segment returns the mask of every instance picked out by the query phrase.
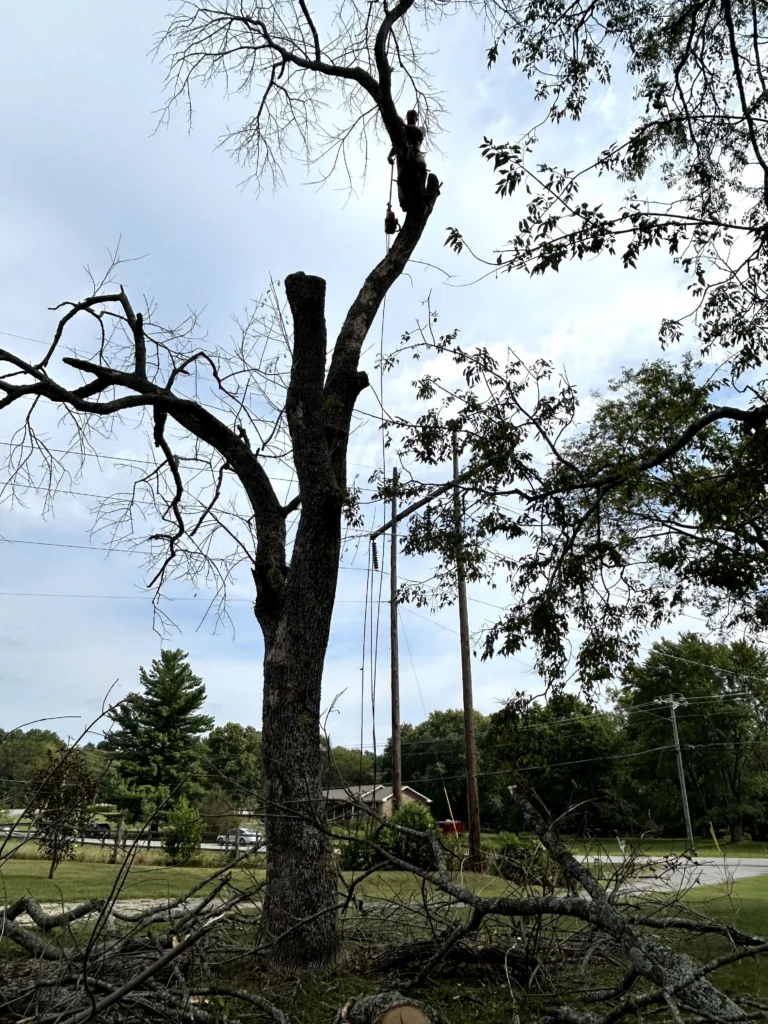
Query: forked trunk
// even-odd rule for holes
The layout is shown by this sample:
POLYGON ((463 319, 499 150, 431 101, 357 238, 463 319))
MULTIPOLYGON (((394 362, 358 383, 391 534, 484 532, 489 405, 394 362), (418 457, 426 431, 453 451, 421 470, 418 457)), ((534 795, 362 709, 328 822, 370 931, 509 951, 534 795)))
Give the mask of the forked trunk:
MULTIPOLYGON (((325 280, 302 273, 290 274, 284 282, 293 320, 292 368, 285 409, 300 492, 300 516, 289 567, 285 564, 285 522, 272 503, 269 515, 262 514, 254 576, 257 589, 255 610, 265 638, 262 756, 264 784, 263 807, 267 838, 267 886, 262 929, 274 964, 307 970, 332 964, 338 949, 336 864, 329 836, 325 836, 321 785, 320 712, 324 660, 329 637, 339 568, 342 506, 346 496, 346 452, 355 400, 368 383, 367 375, 357 369, 362 343, 389 287, 400 274, 423 231, 431 206, 420 196, 418 215, 410 214, 387 256, 369 273, 342 326, 326 377, 325 280)), ((242 477, 246 485, 253 468, 247 465, 242 477)), ((254 511, 259 508, 259 494, 255 494, 254 511)))

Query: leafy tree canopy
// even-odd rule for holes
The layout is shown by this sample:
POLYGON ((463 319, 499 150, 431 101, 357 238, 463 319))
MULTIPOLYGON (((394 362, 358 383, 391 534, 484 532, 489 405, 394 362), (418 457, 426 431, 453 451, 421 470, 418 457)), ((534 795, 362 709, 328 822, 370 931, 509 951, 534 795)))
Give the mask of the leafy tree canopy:
MULTIPOLYGON (((553 817, 558 818, 574 805, 580 805, 577 818, 569 820, 565 828, 576 828, 581 832, 591 829, 603 830, 618 818, 614 790, 617 775, 616 763, 624 745, 616 714, 597 710, 573 694, 561 693, 553 696, 546 704, 534 703, 523 697, 512 700, 500 711, 492 715, 485 738, 485 746, 493 752, 501 768, 508 768, 511 776, 521 771, 553 817)), ((524 821, 515 821, 516 827, 524 827, 524 821)))
MULTIPOLYGON (((401 728, 403 782, 432 799, 431 811, 435 818, 445 820, 452 816, 459 821, 467 822, 463 710, 432 711, 425 721, 416 725, 404 724, 401 728)), ((493 771, 496 765, 493 755, 484 749, 482 742, 488 728, 488 717, 475 711, 475 731, 478 744, 478 771, 480 775, 480 804, 481 820, 490 824, 498 822, 505 802, 500 791, 500 777, 484 773, 493 771)), ((391 740, 388 740, 382 756, 382 777, 391 781, 391 740)))
POLYGON ((19 730, 0 730, 0 806, 17 808, 26 806, 30 798, 30 787, 31 781, 37 770, 47 763, 48 754, 62 750, 65 745, 59 736, 53 731, 33 728, 25 731, 19 730))
MULTIPOLYGON (((608 141, 589 166, 568 171, 535 159, 540 145, 533 131, 508 144, 484 140, 482 152, 493 163, 499 195, 522 197, 521 216, 509 210, 517 229, 489 265, 534 274, 560 269, 567 260, 619 252, 626 267, 634 267, 645 249, 661 246, 690 285, 690 315, 661 321, 660 334, 664 346, 686 337, 719 367, 708 379, 689 357, 625 370, 586 428, 578 427, 579 397, 575 387, 543 360, 527 366, 512 352, 500 361, 483 350, 467 352, 454 333, 436 337, 432 322, 404 340, 403 350, 450 353, 465 375, 460 389, 424 373, 415 383, 418 395, 432 406, 414 425, 405 424, 404 450, 426 465, 449 463, 453 431, 457 431, 465 469, 466 532, 459 543, 471 577, 509 584, 509 609, 487 630, 484 654, 513 654, 528 643, 536 649, 538 668, 549 684, 560 685, 572 670, 583 685, 608 680, 635 656, 642 634, 670 619, 687 604, 699 606, 718 628, 739 624, 755 632, 768 623, 768 530, 763 483, 768 421, 768 390, 756 370, 765 361, 768 195, 765 47, 768 10, 739 0, 639 5, 622 0, 543 6, 533 0, 512 0, 504 28, 488 53, 491 65, 506 55, 531 78, 552 122, 585 116, 591 89, 610 83, 616 61, 623 62, 635 92, 634 119, 626 138, 608 141), (600 176, 613 175, 627 185, 624 202, 608 209, 600 176)), ((436 588, 404 588, 404 596, 435 604, 455 599, 456 538, 449 499, 434 500, 410 525, 407 550, 441 556, 436 588)), ((456 228, 447 240, 458 251, 465 243, 456 228)), ((405 497, 423 495, 431 486, 412 484, 405 497)))
POLYGON ((234 806, 254 806, 258 803, 262 778, 261 755, 261 733, 252 726, 244 726, 234 721, 221 726, 217 726, 212 729, 205 743, 205 764, 210 777, 231 799, 234 806))
POLYGON ((710 822, 730 830, 734 840, 739 841, 745 824, 763 820, 768 804, 768 654, 740 640, 729 644, 708 642, 689 632, 673 642, 666 640, 654 644, 644 662, 626 669, 619 689, 619 706, 625 719, 624 733, 627 743, 645 755, 633 759, 631 779, 627 779, 625 798, 635 806, 638 816, 669 829, 680 830, 682 815, 669 706, 658 700, 677 694, 676 714, 692 820, 704 831, 710 822))
POLYGON ((86 755, 78 748, 55 750, 48 749, 44 763, 37 771, 32 780, 32 791, 37 811, 34 823, 34 828, 39 848, 44 858, 50 860, 49 878, 53 878, 56 869, 63 860, 73 857, 76 838, 86 827, 90 818, 90 807, 96 792, 96 781, 89 770, 86 755))
MULTIPOLYGON (((329 788, 373 784, 375 769, 375 759, 373 753, 329 744, 326 737, 321 737, 321 745, 323 760, 323 786, 329 788)), ((381 781, 381 767, 376 773, 378 781, 381 781)))

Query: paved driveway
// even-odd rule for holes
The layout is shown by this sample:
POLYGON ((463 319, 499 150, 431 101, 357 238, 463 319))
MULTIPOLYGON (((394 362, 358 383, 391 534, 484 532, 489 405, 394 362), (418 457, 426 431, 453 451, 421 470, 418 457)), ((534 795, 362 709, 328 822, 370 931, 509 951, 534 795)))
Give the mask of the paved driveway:
MULTIPOLYGON (((641 859, 646 871, 643 875, 625 883, 623 888, 628 891, 647 891, 672 892, 695 885, 721 885, 747 878, 768 874, 768 858, 735 858, 696 858, 691 861, 681 859, 674 863, 675 867, 668 867, 664 860, 651 858, 641 859)), ((604 862, 608 860, 617 866, 622 863, 621 857, 600 858, 604 862)))

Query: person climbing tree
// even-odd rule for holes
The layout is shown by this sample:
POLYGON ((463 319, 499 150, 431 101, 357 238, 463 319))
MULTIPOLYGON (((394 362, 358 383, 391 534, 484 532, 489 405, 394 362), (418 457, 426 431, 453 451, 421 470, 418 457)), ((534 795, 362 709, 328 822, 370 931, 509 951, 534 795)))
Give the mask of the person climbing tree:
POLYGON ((416 195, 423 197, 426 191, 427 179, 427 168, 425 156, 421 149, 424 138, 424 130, 418 123, 418 112, 412 109, 407 112, 404 124, 404 134, 406 145, 404 152, 398 152, 398 147, 394 144, 387 159, 391 165, 397 160, 397 176, 398 198, 402 210, 407 213, 409 206, 409 197, 416 195))

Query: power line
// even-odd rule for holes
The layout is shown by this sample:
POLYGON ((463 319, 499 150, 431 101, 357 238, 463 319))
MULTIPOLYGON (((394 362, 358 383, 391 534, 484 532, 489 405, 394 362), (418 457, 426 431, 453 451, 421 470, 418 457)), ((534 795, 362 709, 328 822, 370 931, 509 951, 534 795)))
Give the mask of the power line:
POLYGON ((46 342, 40 339, 25 336, 6 331, 0 331, 0 335, 14 338, 19 340, 23 340, 47 346, 51 344, 51 342, 46 342))
MULTIPOLYGON (((16 545, 33 546, 111 553, 120 553, 150 555, 158 553, 152 549, 140 548, 123 548, 111 546, 83 545, 66 542, 53 542, 0 536, 0 544, 4 543, 16 545)), ((708 669, 714 673, 723 673, 733 677, 734 681, 741 680, 753 680, 764 683, 768 681, 765 677, 757 676, 675 655, 665 651, 641 646, 640 650, 702 668, 708 669)), ((423 615, 406 606, 400 606, 407 613, 458 636, 458 631, 429 616, 423 615)), ((16 595, 0 592, 0 596, 52 597, 59 596, 72 596, 95 597, 100 595, 64 595, 27 593, 16 595)), ((728 694, 688 698, 692 701, 719 700, 728 699, 728 694)), ((468 597, 471 602, 504 610, 502 606, 496 605, 478 598, 468 597)), ((365 567, 339 565, 339 571, 349 571, 368 572, 365 567)), ((531 671, 535 671, 535 667, 512 655, 505 656, 523 665, 531 671)), ((251 598, 227 598, 232 601, 245 601, 251 598)), ((168 600, 193 600, 193 598, 172 598, 168 600)), ((404 579, 404 582, 419 583, 420 581, 404 579)), ((380 568, 381 575, 388 575, 386 570, 380 568)), ((345 603, 344 599, 337 599, 337 603, 345 603)), ((346 603, 363 603, 360 601, 348 601, 346 603)), ((125 599, 130 599, 133 595, 125 595, 125 599)), ((585 631, 574 629, 575 632, 585 633, 585 631)))
MULTIPOLYGON (((157 468, 158 463, 147 460, 139 460, 135 458, 66 449, 60 449, 47 446, 35 446, 20 442, 0 441, 0 445, 14 449, 23 449, 34 452, 44 447, 44 451, 59 455, 72 456, 115 462, 121 465, 144 469, 157 468)), ((24 488, 56 493, 57 489, 23 483, 24 488)), ((275 476, 269 476, 270 481, 283 482, 292 484, 296 483, 295 477, 284 478, 275 476)), ((371 493, 376 493, 376 488, 360 486, 359 490, 371 493)), ((0 482, 0 487, 7 486, 12 488, 16 486, 15 482, 9 481, 0 482)), ((114 496, 96 495, 90 495, 108 500, 114 496)))
MULTIPOLYGON (((150 600, 149 596, 144 594, 128 595, 86 594, 57 593, 49 592, 20 592, 0 591, 0 597, 48 598, 110 600, 150 600)), ((163 599, 169 603, 186 602, 202 602, 211 603, 212 598, 192 596, 169 597, 164 595, 163 599)), ((253 604, 255 599, 243 597, 227 597, 227 602, 244 602, 253 604)), ((365 602, 359 599, 336 599, 336 603, 351 603, 360 604, 365 602)))
MULTIPOLYGON (((0 536, 0 543, 100 552, 151 555, 158 552, 145 548, 126 548, 33 540, 0 536)), ((737 680, 753 680, 764 683, 768 681, 764 677, 751 675, 674 655, 662 650, 640 646, 640 650, 710 670, 715 673, 725 673, 737 680)), ((458 631, 429 616, 423 615, 406 606, 400 606, 407 613, 458 636, 458 631)), ((689 698, 693 701, 728 699, 728 694, 689 698)), ((54 597, 59 595, 26 593, 17 595, 0 592, 0 596, 54 597)), ((468 597, 471 602, 504 610, 502 606, 496 605, 478 598, 468 597)), ((367 572, 365 567, 339 565, 340 571, 350 571, 367 572)), ((535 667, 512 655, 505 656, 523 665, 531 671, 535 671, 535 667)), ((232 601, 245 601, 251 598, 227 598, 232 601)), ((72 596, 95 597, 99 595, 61 595, 59 596, 72 596)), ((171 600, 195 600, 192 598, 172 598, 171 600)), ((387 570, 380 569, 381 575, 388 575, 387 570)), ((404 580, 404 582, 418 583, 420 581, 404 580)), ((345 603, 344 599, 337 599, 337 603, 345 603)), ((363 603, 360 601, 348 601, 346 603, 363 603)), ((129 599, 133 595, 126 595, 124 599, 129 599)), ((582 629, 573 631, 584 633, 582 629)), ((196 600, 206 600, 204 597, 196 600)))
MULTIPOLYGON (((531 724, 522 723, 517 735, 524 738, 528 733, 543 730, 557 729, 558 733, 563 727, 579 724, 583 722, 592 723, 614 715, 613 711, 598 711, 591 715, 571 716, 546 722, 539 722, 531 724)), ((461 742, 461 734, 458 732, 447 736, 429 737, 422 739, 402 739, 402 746, 411 748, 433 746, 443 743, 454 743, 461 742)), ((359 737, 352 741, 335 741, 334 746, 354 750, 358 749, 359 737)), ((699 718, 712 718, 712 712, 681 716, 681 722, 687 722, 699 718)), ((502 743, 491 744, 483 743, 483 751, 507 749, 508 744, 502 743)), ((624 711, 625 715, 640 714, 649 714, 643 709, 633 709, 624 711)), ((652 715, 667 726, 670 720, 666 716, 652 715)), ((422 698, 422 705, 426 718, 428 714, 422 698)), ((370 748, 373 744, 369 742, 364 744, 364 748, 370 748)), ((712 703, 722 703, 718 698, 712 703)))

